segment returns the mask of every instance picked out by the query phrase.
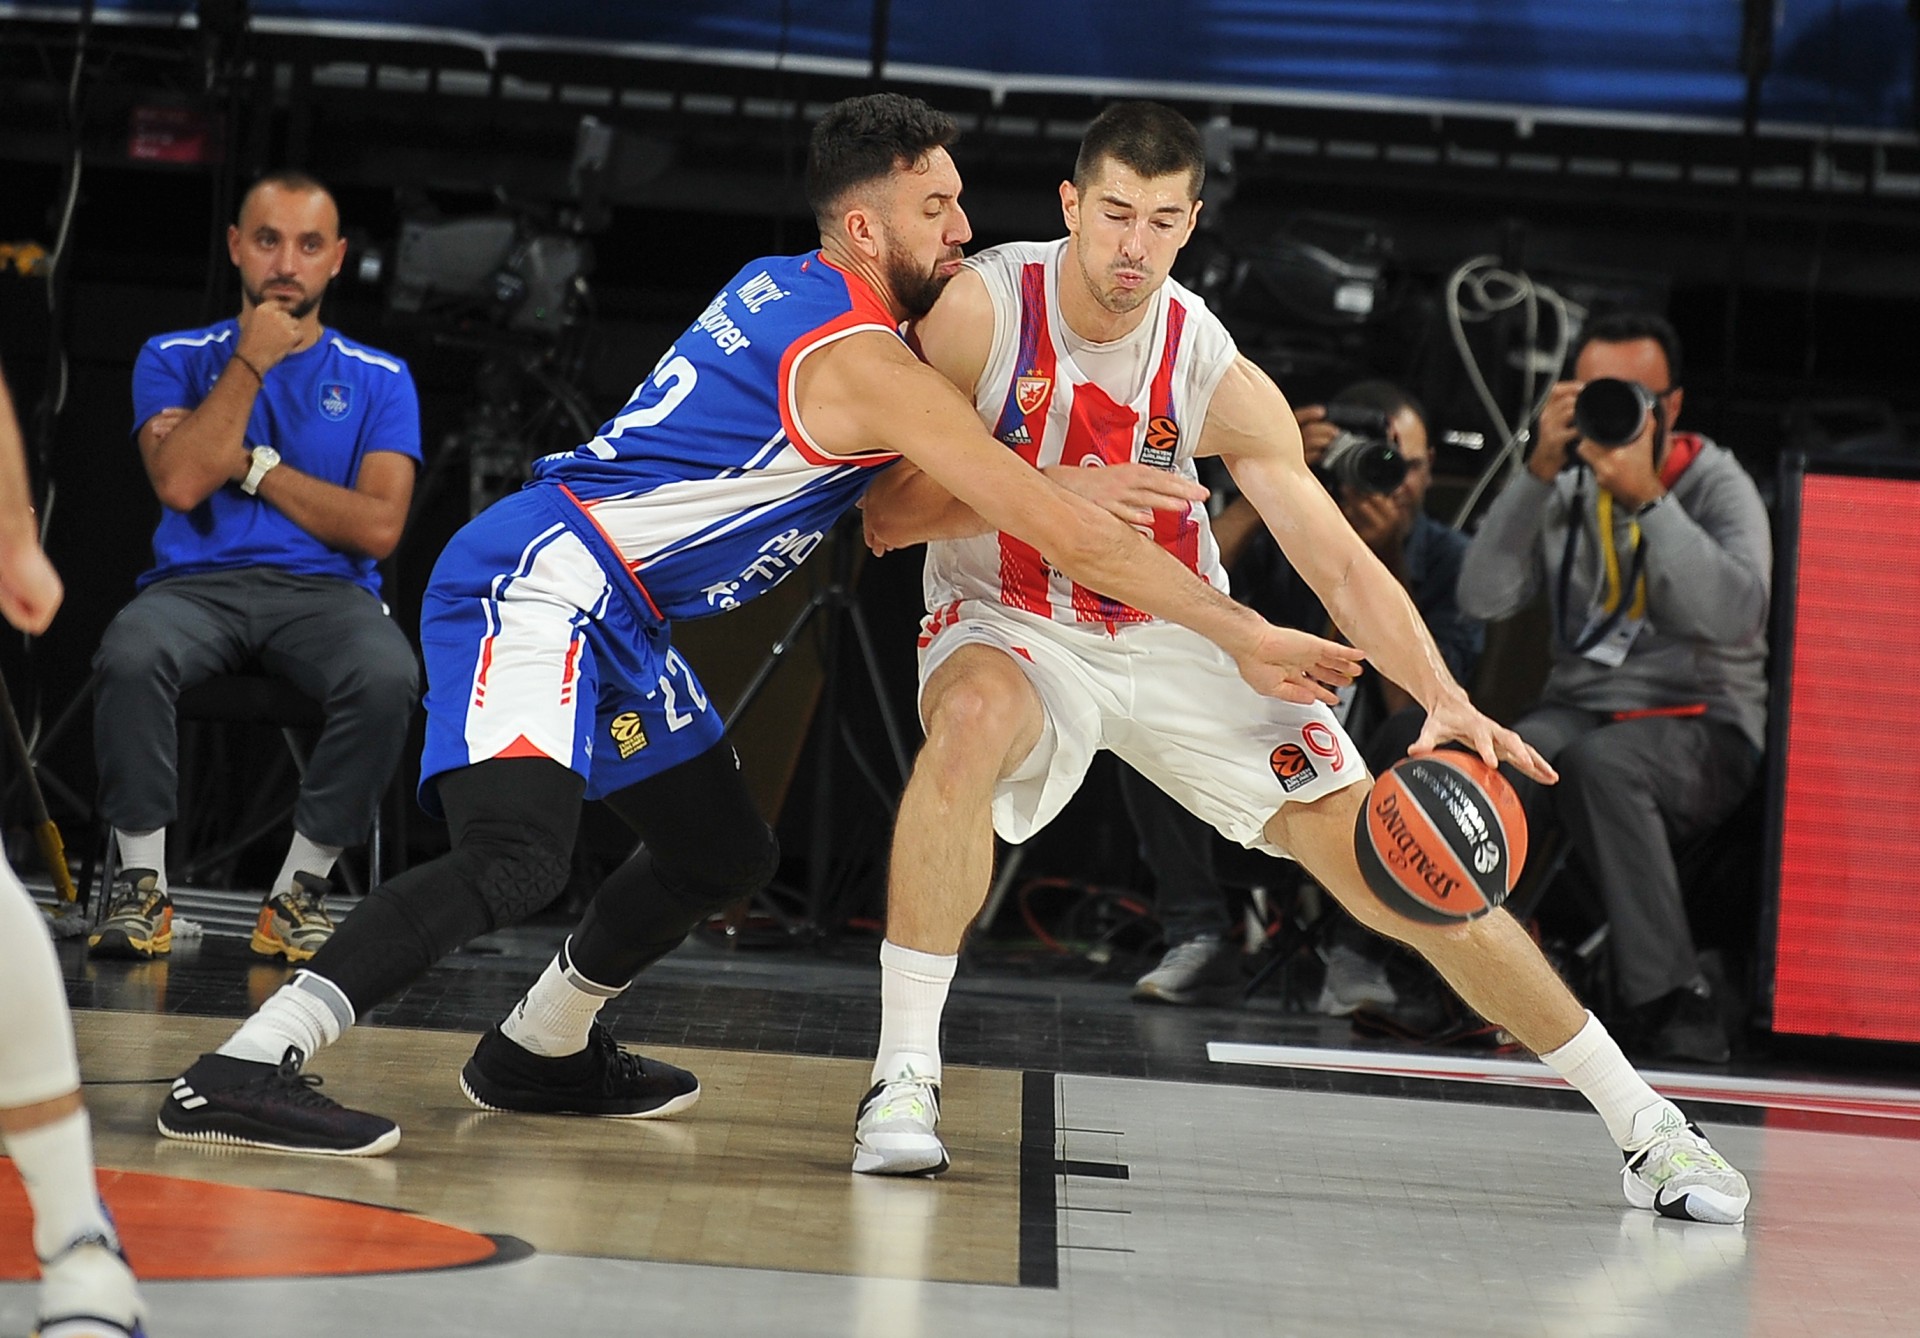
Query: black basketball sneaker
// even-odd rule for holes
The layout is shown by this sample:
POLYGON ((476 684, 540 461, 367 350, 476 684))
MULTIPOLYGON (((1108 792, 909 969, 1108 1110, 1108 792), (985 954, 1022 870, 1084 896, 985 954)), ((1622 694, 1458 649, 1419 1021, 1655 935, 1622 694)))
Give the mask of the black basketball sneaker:
POLYGON ((559 1058, 538 1056, 507 1038, 496 1024, 482 1037, 462 1072, 461 1085, 466 1097, 484 1109, 525 1113, 584 1115, 628 1119, 659 1118, 690 1109, 702 1094, 696 1076, 686 1070, 621 1049, 606 1025, 597 1022, 591 1028, 585 1050, 559 1058))
POLYGON ((177 1140, 259 1148, 273 1151, 338 1156, 378 1156, 392 1149, 401 1138, 398 1125, 382 1117, 348 1108, 317 1091, 323 1079, 301 1072, 302 1054, 291 1046, 277 1065, 212 1054, 202 1055, 173 1085, 156 1122, 161 1135, 177 1140))

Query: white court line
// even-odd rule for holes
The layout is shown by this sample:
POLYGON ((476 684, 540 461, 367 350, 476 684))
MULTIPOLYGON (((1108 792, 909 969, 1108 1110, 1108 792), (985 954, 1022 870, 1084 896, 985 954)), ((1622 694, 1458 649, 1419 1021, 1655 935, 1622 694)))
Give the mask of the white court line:
MULTIPOLYGON (((1445 1055, 1408 1055, 1368 1051, 1210 1041, 1207 1052, 1211 1061, 1334 1072, 1472 1082, 1524 1088, 1565 1088, 1565 1081, 1537 1061, 1463 1058, 1445 1055)), ((1647 1070, 1641 1075, 1666 1097, 1810 1112, 1920 1121, 1920 1089, 1866 1086, 1669 1071, 1647 1070)))

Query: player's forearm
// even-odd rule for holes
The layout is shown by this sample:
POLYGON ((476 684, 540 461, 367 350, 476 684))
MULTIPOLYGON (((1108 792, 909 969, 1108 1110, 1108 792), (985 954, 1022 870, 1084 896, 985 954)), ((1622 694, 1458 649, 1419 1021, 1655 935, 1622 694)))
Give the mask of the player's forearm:
POLYGON ((11 552, 28 543, 38 543, 31 503, 31 497, 25 461, 25 448, 3 372, 0 370, 0 551, 11 552))
POLYGON ((247 426, 258 388, 249 370, 230 361, 205 399, 158 442, 147 447, 144 454, 149 477, 161 502, 174 511, 189 512, 226 484, 244 477, 248 466, 247 426))
POLYGON ((404 524, 405 508, 386 499, 339 486, 300 472, 284 463, 267 472, 260 484, 257 495, 277 508, 303 530, 331 548, 354 555, 383 560, 397 547, 404 524))
POLYGON ((1430 711, 1442 699, 1462 692, 1425 622, 1403 586, 1368 549, 1361 552, 1330 590, 1319 592, 1333 622, 1386 678, 1397 684, 1430 711))
POLYGON ((991 526, 975 511, 918 468, 904 462, 887 470, 868 492, 863 503, 868 531, 890 550, 938 540, 965 538, 991 532, 991 526))
POLYGON ((1053 564, 1076 583, 1164 620, 1180 624, 1236 655, 1268 628, 1265 619, 1213 587, 1154 542, 1088 503, 1091 542, 1048 555, 1053 564))

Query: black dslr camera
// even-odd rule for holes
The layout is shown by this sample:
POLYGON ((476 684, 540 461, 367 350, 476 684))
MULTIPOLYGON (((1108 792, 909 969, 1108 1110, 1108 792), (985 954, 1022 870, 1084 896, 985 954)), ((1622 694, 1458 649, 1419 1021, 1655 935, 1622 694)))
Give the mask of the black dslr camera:
POLYGON ((1649 415, 1658 414, 1658 401, 1652 392, 1636 382, 1613 378, 1600 378, 1587 383, 1578 394, 1574 403, 1574 420, 1581 437, 1597 446, 1610 450, 1628 446, 1644 432, 1649 415))
POLYGON ((1393 493, 1405 479, 1409 467, 1389 434, 1389 416, 1376 410, 1334 403, 1326 406, 1326 419, 1342 430, 1328 446, 1315 467, 1331 490, 1338 484, 1358 491, 1385 495, 1393 493))

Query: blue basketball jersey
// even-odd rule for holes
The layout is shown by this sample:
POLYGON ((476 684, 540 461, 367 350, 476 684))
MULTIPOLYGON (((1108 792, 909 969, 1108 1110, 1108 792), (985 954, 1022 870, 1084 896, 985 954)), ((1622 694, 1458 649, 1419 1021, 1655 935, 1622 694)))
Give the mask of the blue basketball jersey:
POLYGON ((897 324, 872 288, 816 252, 798 256, 762 258, 747 265, 721 290, 642 382, 623 409, 581 447, 537 461, 530 486, 564 489, 589 533, 616 551, 659 616, 670 619, 702 616, 738 606, 778 585, 821 541, 826 531, 896 453, 830 456, 809 439, 793 399, 799 364, 812 352, 855 332, 878 330, 898 339, 897 324))
MULTIPOLYGON (((307 474, 344 488, 354 488, 365 455, 385 450, 421 461, 419 413, 415 387, 405 363, 383 351, 350 341, 328 327, 316 343, 269 368, 254 401, 246 431, 248 445, 273 445, 287 463, 307 474)), ((374 559, 337 550, 307 532, 262 497, 248 495, 228 483, 187 514, 164 508, 153 539, 155 564, 137 583, 142 587, 169 577, 252 565, 351 580, 377 596, 382 586, 374 559)), ((133 376, 134 434, 164 408, 197 408, 223 371, 238 341, 238 321, 228 319, 206 328, 155 336, 138 353, 133 376)))

